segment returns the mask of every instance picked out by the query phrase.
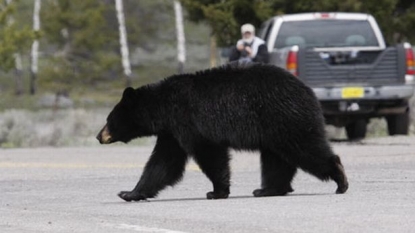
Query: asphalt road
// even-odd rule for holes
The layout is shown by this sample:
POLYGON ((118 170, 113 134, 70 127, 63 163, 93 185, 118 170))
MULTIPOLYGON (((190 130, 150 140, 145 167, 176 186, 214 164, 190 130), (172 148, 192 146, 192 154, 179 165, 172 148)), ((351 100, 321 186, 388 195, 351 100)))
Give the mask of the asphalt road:
POLYGON ((117 197, 118 191, 132 189, 137 181, 152 147, 112 146, 101 146, 93 148, 50 148, 28 149, 0 149, 0 232, 156 232, 160 233, 175 232, 317 232, 415 232, 415 137, 400 137, 369 140, 362 144, 333 143, 333 148, 342 158, 351 185, 347 194, 339 195, 334 194, 336 186, 333 182, 323 183, 303 172, 298 173, 293 184, 294 192, 288 196, 280 197, 254 198, 250 193, 260 185, 259 160, 256 154, 234 153, 232 165, 233 171, 231 193, 230 198, 225 200, 205 200, 205 193, 211 190, 211 184, 193 163, 189 164, 184 180, 173 188, 168 188, 155 199, 145 202, 137 202, 127 203, 117 197))

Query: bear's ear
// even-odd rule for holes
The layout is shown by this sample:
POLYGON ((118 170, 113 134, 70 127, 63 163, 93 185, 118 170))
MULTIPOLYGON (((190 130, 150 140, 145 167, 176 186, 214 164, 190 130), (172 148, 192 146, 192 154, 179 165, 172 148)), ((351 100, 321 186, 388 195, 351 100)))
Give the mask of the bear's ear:
POLYGON ((122 98, 126 100, 131 99, 135 96, 135 91, 132 87, 128 87, 124 90, 122 98))

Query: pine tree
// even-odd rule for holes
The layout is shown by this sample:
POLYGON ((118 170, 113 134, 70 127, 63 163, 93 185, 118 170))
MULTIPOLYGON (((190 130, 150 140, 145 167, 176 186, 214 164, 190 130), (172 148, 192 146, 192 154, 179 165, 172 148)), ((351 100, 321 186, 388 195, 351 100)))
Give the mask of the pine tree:
POLYGON ((12 1, 8 4, 6 0, 2 0, 0 4, 0 38, 2 38, 0 41, 0 69, 5 72, 9 71, 15 67, 15 61, 14 54, 18 52, 22 52, 29 48, 31 42, 34 36, 33 32, 27 27, 19 27, 13 19, 18 1, 12 1))

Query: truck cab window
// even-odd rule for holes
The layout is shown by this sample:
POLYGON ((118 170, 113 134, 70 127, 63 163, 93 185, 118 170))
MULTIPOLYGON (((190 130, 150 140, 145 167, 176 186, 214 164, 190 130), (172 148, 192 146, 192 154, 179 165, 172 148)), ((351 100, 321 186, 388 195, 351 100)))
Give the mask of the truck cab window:
POLYGON ((379 46, 379 44, 369 22, 365 20, 332 20, 327 19, 323 20, 301 21, 291 21, 283 23, 277 37, 274 47, 278 49, 293 45, 293 43, 300 46, 309 47, 344 47, 367 46, 379 46))

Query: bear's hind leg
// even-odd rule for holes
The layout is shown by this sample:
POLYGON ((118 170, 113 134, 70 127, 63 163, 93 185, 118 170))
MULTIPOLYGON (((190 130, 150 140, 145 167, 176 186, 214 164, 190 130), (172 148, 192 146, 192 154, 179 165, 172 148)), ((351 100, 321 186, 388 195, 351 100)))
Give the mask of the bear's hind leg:
POLYGON ((261 176, 262 182, 261 189, 256 189, 253 193, 255 197, 270 196, 278 196, 285 195, 293 190, 291 186, 291 182, 296 172, 297 168, 291 165, 285 161, 282 157, 283 156, 282 152, 277 153, 269 151, 263 150, 261 152, 261 176))
POLYGON ((198 146, 194 154, 194 159, 201 169, 210 180, 213 184, 213 191, 207 193, 207 199, 223 199, 228 197, 230 192, 230 169, 229 164, 230 156, 228 150, 228 148, 213 144, 208 143, 202 146, 198 146))
POLYGON ((315 176, 321 180, 326 181, 330 179, 336 182, 337 186, 336 194, 341 194, 346 192, 349 186, 347 178, 342 164, 339 156, 335 155, 328 146, 323 146, 322 149, 316 149, 316 147, 308 151, 314 151, 307 155, 303 155, 299 165, 301 169, 315 176))
POLYGON ((330 175, 333 180, 337 183, 338 187, 336 191, 337 194, 341 194, 346 192, 348 188, 348 183, 347 178, 345 174, 344 168, 342 164, 339 156, 335 155, 334 156, 332 159, 334 164, 334 166, 333 170, 330 175))
POLYGON ((137 185, 132 191, 123 191, 118 194, 118 196, 126 201, 137 201, 155 197, 158 193, 160 191, 169 185, 174 185, 182 179, 188 157, 187 153, 182 149, 176 139, 169 135, 159 135, 156 144, 151 156, 145 167, 141 177, 137 185))

